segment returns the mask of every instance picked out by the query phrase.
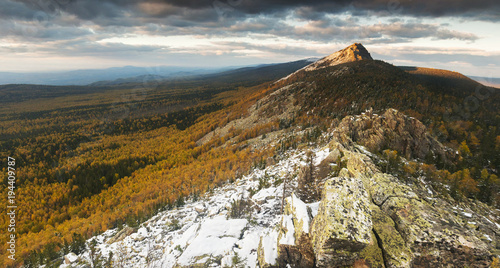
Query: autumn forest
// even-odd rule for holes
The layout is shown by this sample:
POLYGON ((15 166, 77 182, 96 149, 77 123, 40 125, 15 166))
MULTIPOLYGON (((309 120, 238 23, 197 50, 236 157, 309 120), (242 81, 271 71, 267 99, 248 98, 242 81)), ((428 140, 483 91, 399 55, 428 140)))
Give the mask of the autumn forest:
MULTIPOLYGON (((342 79, 332 79, 326 73, 336 72, 346 66, 334 66, 273 83, 304 63, 224 74, 220 77, 198 77, 163 81, 147 80, 143 83, 133 83, 105 86, 60 87, 19 85, 0 86, 0 156, 2 185, 8 185, 8 156, 16 159, 17 240, 19 260, 5 264, 5 256, 0 261, 0 265, 35 267, 42 264, 58 266, 53 261, 61 253, 78 250, 84 239, 109 229, 138 225, 156 212, 183 205, 186 199, 195 199, 217 187, 246 173, 253 167, 266 164, 267 159, 279 159, 280 151, 313 141, 347 115, 358 114, 371 108, 375 111, 394 108, 423 122, 437 139, 455 152, 450 162, 444 162, 432 155, 420 160, 425 163, 419 166, 416 161, 401 161, 401 153, 387 148, 373 153, 395 160, 386 162, 393 174, 411 179, 423 173, 442 194, 458 199, 472 198, 499 207, 500 128, 499 99, 490 89, 471 81, 456 83, 456 79, 440 73, 397 68, 387 63, 375 61, 346 64, 351 72, 342 79), (210 136, 205 143, 198 142, 213 130, 247 114, 248 108, 261 98, 295 79, 315 86, 295 100, 302 108, 294 117, 247 129, 233 129, 223 136, 210 136), (248 140, 263 138, 269 132, 286 129, 309 130, 300 136, 282 136, 277 147, 257 148, 248 145, 248 140)), ((0 246, 2 252, 6 252, 8 233, 1 231, 0 246)), ((7 203, 8 189, 3 186, 0 191, 1 204, 7 203)), ((9 223, 7 218, 1 217, 0 228, 5 231, 9 223)), ((1 215, 6 215, 7 206, 0 206, 1 215)))

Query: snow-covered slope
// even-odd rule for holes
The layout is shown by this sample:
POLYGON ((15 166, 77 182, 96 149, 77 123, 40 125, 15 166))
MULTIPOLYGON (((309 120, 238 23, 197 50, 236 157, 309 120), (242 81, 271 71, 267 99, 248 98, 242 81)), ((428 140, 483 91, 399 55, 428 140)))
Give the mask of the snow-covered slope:
MULTIPOLYGON (((265 236, 262 242, 269 262, 274 263, 277 257, 277 246, 278 233, 276 228, 282 220, 281 209, 284 185, 286 180, 286 195, 290 195, 291 189, 296 187, 296 171, 306 164, 306 151, 293 150, 277 164, 261 169, 256 169, 249 174, 208 194, 197 201, 189 201, 184 206, 160 213, 141 225, 137 230, 127 227, 121 230, 113 229, 95 237, 102 256, 107 257, 111 251, 116 263, 123 263, 125 267, 192 267, 198 265, 205 267, 221 267, 228 266, 257 267, 257 252, 261 236, 265 236), (242 216, 233 219, 229 216, 233 205, 241 199, 250 201, 242 216)), ((281 244, 294 244, 292 216, 285 216, 283 220, 285 225, 292 226, 286 236, 280 239, 281 244)), ((66 257, 68 263, 60 267, 78 267, 81 260, 89 261, 88 252, 76 257, 71 254, 66 257)), ((314 148, 315 164, 319 164, 329 153, 328 149, 314 148)), ((317 203, 310 206, 317 210, 317 203)))

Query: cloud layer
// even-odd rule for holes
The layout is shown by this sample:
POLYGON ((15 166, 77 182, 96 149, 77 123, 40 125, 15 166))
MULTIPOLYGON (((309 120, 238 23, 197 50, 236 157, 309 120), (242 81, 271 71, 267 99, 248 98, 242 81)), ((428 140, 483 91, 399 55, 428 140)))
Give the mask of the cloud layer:
POLYGON ((315 1, 291 0, 149 0, 142 1, 124 0, 0 0, 0 40, 4 45, 0 47, 0 59, 6 53, 38 55, 65 57, 87 56, 98 57, 122 57, 127 54, 141 55, 148 59, 147 53, 155 53, 158 57, 174 54, 200 53, 240 57, 257 55, 266 58, 270 55, 278 56, 321 55, 324 51, 322 44, 337 45, 360 41, 368 45, 412 44, 416 40, 442 41, 469 44, 484 38, 475 31, 456 29, 441 21, 451 19, 464 21, 496 23, 500 21, 500 2, 496 0, 467 1, 463 0, 422 1, 410 0, 358 0, 354 1, 340 0, 319 0, 315 1), (147 42, 140 44, 122 41, 145 36, 156 37, 187 36, 207 40, 204 45, 195 45, 185 42, 182 47, 177 44, 147 42), (292 44, 298 40, 303 41, 302 45, 292 44))

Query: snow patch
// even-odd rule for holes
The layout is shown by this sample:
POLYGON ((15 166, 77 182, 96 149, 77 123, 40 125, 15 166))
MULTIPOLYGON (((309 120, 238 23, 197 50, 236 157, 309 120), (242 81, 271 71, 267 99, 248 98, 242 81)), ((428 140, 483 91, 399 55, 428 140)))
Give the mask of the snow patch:
POLYGON ((295 245, 295 241, 294 234, 295 233, 294 228, 293 219, 292 215, 285 215, 284 217, 283 215, 282 230, 286 231, 281 237, 279 241, 279 244, 288 245, 295 245))
POLYGON ((289 203, 292 211, 294 215, 298 221, 302 221, 303 222, 302 226, 303 230, 303 232, 308 233, 309 233, 310 219, 307 210, 307 205, 294 194, 287 198, 288 205, 289 203))
POLYGON ((485 234, 482 235, 489 241, 492 242, 493 241, 489 235, 485 234))
POLYGON ((330 152, 329 148, 324 148, 326 149, 321 150, 317 152, 316 152, 313 165, 317 166, 328 156, 330 152))
POLYGON ((271 265, 275 265, 277 260, 278 254, 277 244, 278 232, 275 230, 271 230, 268 234, 263 236, 261 241, 262 243, 262 247, 264 255, 264 258, 265 262, 271 265))
POLYGON ((472 218, 472 213, 465 212, 461 212, 461 216, 462 215, 468 218, 472 218))
POLYGON ((240 234, 247 224, 248 223, 246 219, 236 219, 228 220, 223 216, 222 216, 207 220, 200 225, 201 227, 193 239, 189 241, 189 247, 188 245, 178 260, 178 263, 182 265, 188 265, 194 262, 195 258, 201 256, 210 255, 217 256, 221 255, 230 250, 239 239, 240 234))

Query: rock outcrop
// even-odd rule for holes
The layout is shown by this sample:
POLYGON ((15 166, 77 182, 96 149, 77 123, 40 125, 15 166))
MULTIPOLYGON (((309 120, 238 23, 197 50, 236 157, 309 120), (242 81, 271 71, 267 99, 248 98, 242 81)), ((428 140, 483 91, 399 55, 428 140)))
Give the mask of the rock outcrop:
MULTIPOLYGON (((340 161, 344 161, 347 167, 340 172, 345 176, 349 176, 362 182, 370 197, 370 206, 369 213, 372 222, 373 230, 372 236, 382 253, 383 261, 383 267, 448 267, 452 265, 456 267, 488 267, 494 254, 498 254, 498 247, 497 243, 500 232, 500 225, 493 223, 487 209, 464 210, 456 201, 444 199, 424 191, 415 191, 395 177, 380 171, 365 153, 360 153, 356 145, 344 140, 345 144, 341 144, 334 140, 330 145, 331 149, 341 149, 344 156, 340 161)), ((365 267, 381 267, 370 263, 377 259, 377 249, 370 249, 371 253, 366 250, 362 253, 356 263, 366 265, 365 267)))
MULTIPOLYGON (((285 200, 285 220, 288 216, 292 220, 292 224, 294 239, 294 245, 279 243, 278 249, 278 263, 279 267, 285 267, 288 265, 292 267, 300 267, 302 268, 315 267, 315 257, 311 241, 310 231, 311 221, 318 211, 319 202, 308 204, 305 203, 294 194, 293 194, 285 200)), ((288 224, 282 223, 281 229, 290 228, 288 224)))
MULTIPOLYGON (((342 167, 335 177, 326 179, 317 215, 304 216, 306 208, 310 204, 305 204, 293 196, 287 199, 287 214, 292 217, 296 239, 294 245, 279 245, 278 264, 282 266, 300 267, 300 261, 310 257, 313 252, 314 267, 389 267, 394 268, 415 267, 489 267, 495 255, 500 254, 500 225, 496 223, 499 215, 485 205, 478 202, 462 203, 436 195, 433 191, 428 191, 424 181, 410 186, 393 175, 382 172, 374 163, 372 158, 376 157, 360 145, 371 146, 374 151, 386 146, 404 151, 408 157, 420 158, 429 153, 445 155, 446 149, 438 142, 428 135, 422 123, 415 119, 407 117, 395 110, 390 109, 381 116, 370 114, 344 119, 333 132, 333 139, 328 146, 329 155, 322 160, 321 165, 338 165, 342 167), (413 139, 408 144, 403 143, 404 139, 413 139)), ((302 263, 303 267, 313 267, 309 263, 302 263)))
POLYGON ((427 132, 427 128, 418 120, 403 114, 394 109, 387 109, 383 115, 378 115, 371 112, 370 111, 358 116, 346 116, 340 123, 338 127, 338 135, 346 135, 355 143, 365 146, 371 151, 379 151, 385 148, 390 148, 397 151, 403 156, 408 159, 424 159, 430 155, 438 161, 445 162, 449 156, 444 146, 435 139, 427 132))

